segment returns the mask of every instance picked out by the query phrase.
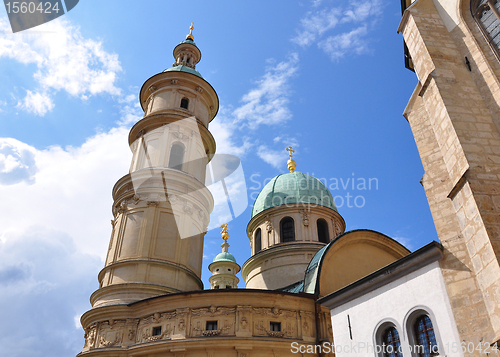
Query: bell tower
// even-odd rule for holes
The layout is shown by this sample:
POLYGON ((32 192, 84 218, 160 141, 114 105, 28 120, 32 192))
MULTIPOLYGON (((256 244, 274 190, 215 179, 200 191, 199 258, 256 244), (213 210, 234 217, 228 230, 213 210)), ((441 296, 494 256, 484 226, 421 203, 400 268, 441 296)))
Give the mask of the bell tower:
POLYGON ((98 275, 99 289, 91 295, 92 307, 115 304, 126 304, 162 294, 203 289, 201 275, 204 237, 213 205, 213 199, 209 191, 204 185, 207 165, 215 152, 215 141, 207 126, 216 115, 219 105, 216 92, 195 68, 201 57, 201 52, 195 43, 192 24, 187 38, 175 47, 173 53, 175 61, 172 67, 148 79, 141 88, 139 98, 145 116, 131 128, 128 139, 133 155, 129 173, 118 180, 113 189, 113 227, 104 269, 98 275))
POLYGON ((498 42, 492 41, 500 23, 500 17, 492 2, 460 0, 419 0, 407 5, 398 31, 402 34, 418 80, 417 85, 404 112, 414 136, 425 172, 421 182, 425 190, 439 238, 445 249, 445 258, 440 262, 461 340, 475 343, 486 342, 492 344, 500 340, 500 182, 500 69, 498 42))

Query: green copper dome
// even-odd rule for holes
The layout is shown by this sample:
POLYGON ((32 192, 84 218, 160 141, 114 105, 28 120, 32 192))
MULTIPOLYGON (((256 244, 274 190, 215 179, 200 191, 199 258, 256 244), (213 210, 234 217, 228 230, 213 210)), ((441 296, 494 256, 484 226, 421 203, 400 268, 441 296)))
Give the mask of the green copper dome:
POLYGON ((189 73, 193 74, 201 78, 203 78, 201 74, 199 72, 192 68, 182 65, 177 65, 179 66, 171 67, 163 71, 164 72, 177 71, 189 73))
POLYGON ((252 211, 252 218, 259 213, 270 208, 282 205, 299 203, 308 204, 312 206, 316 205, 320 205, 337 211, 333 197, 327 187, 318 179, 309 175, 296 171, 292 173, 282 174, 272 179, 262 190, 255 201, 252 211))
POLYGON ((221 252, 223 253, 219 253, 214 259, 213 262, 228 261, 230 261, 236 263, 236 259, 235 258, 231 253, 227 252, 221 252))

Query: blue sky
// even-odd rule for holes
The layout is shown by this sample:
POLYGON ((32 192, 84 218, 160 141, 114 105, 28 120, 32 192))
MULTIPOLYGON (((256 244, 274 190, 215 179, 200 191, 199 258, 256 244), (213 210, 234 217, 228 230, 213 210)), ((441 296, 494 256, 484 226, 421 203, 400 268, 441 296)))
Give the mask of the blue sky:
MULTIPOLYGON (((111 231, 111 190, 115 182, 128 172, 131 156, 127 141, 128 130, 141 116, 137 93, 145 80, 173 64, 172 50, 186 35, 193 20, 195 41, 203 53, 197 68, 218 92, 221 108, 210 128, 217 141, 218 152, 240 156, 245 174, 249 207, 229 224, 231 250, 241 266, 251 254, 246 229, 253 200, 265 181, 286 171, 287 145, 295 146, 298 170, 327 180, 337 200, 339 213, 344 217, 348 229, 369 228, 385 233, 413 250, 437 238, 423 188, 418 182, 424 173, 411 131, 402 113, 417 81, 415 74, 404 68, 402 36, 395 33, 401 17, 400 3, 381 0, 337 1, 191 1, 187 4, 165 1, 81 1, 68 15, 28 31, 12 34, 5 11, 0 9, 0 196, 0 322, 0 354, 16 357, 77 355, 83 345, 83 332, 77 320, 90 307, 89 296, 97 287, 97 274, 102 267, 111 231), (341 186, 351 179, 377 179, 378 185, 366 190, 341 186), (352 196, 349 207, 345 196, 352 196)), ((208 286, 208 264, 220 250, 221 239, 217 228, 206 233, 203 281, 208 286)), ((233 190, 244 192, 240 185, 233 190)))

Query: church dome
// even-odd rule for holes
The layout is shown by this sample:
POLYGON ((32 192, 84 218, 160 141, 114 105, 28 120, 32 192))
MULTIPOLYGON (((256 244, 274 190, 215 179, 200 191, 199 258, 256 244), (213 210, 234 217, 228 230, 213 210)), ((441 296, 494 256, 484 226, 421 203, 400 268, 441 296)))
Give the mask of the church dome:
POLYGON ((252 211, 252 218, 264 210, 281 205, 292 204, 298 203, 323 206, 337 211, 333 197, 325 184, 316 178, 297 171, 279 175, 272 179, 262 190, 255 201, 252 211))
POLYGON ((193 74, 201 78, 203 78, 201 74, 196 70, 187 66, 182 65, 178 65, 174 67, 171 67, 163 71, 164 72, 178 71, 193 74))
POLYGON ((236 259, 235 258, 231 253, 227 252, 221 252, 223 253, 219 253, 214 259, 213 262, 228 261, 230 261, 236 263, 236 259))

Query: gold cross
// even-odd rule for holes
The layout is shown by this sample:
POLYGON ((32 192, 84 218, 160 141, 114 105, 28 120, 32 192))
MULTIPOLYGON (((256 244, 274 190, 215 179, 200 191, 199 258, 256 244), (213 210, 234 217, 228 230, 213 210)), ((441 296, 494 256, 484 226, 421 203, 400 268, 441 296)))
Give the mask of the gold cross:
POLYGON ((293 153, 295 153, 295 149, 294 151, 291 146, 287 147, 286 149, 289 153, 290 158, 294 157, 293 156, 293 153))
POLYGON ((228 240, 229 236, 228 231, 228 227, 227 223, 225 223, 220 226, 221 230, 222 228, 221 234, 222 238, 226 241, 228 240))

